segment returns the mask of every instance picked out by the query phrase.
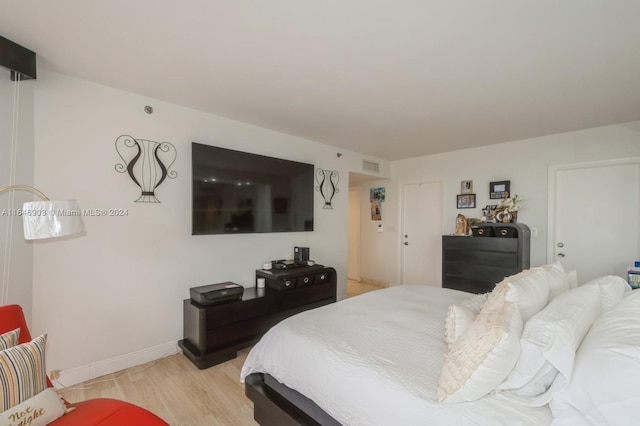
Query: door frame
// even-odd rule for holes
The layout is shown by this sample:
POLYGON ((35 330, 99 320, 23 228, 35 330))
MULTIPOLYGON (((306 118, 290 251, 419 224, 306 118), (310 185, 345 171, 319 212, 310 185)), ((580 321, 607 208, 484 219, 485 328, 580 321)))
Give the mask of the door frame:
MULTIPOLYGON (((349 187, 349 193, 348 216, 351 217, 351 205, 350 201, 351 193, 357 193, 358 202, 357 207, 358 211, 357 212, 357 235, 358 233, 357 241, 352 241, 351 236, 352 229, 351 228, 353 225, 349 219, 348 228, 348 241, 347 254, 349 254, 349 245, 353 243, 357 244, 358 257, 357 262, 357 281, 361 281, 361 274, 362 238, 361 232, 362 222, 362 203, 361 186, 355 186, 353 187, 349 187)), ((347 279, 356 279, 354 278, 349 278, 350 263, 354 261, 348 257, 347 262, 347 279)))
MULTIPOLYGON (((398 285, 403 285, 404 263, 404 252, 403 248, 404 240, 404 213, 405 191, 405 187, 409 185, 432 184, 434 183, 440 185, 440 233, 444 235, 444 183, 442 179, 436 179, 432 180, 405 181, 399 183, 398 210, 397 224, 398 234, 398 241, 397 245, 398 249, 397 258, 397 281, 398 285)), ((441 262, 443 252, 439 251, 440 260, 441 262)))
MULTIPOLYGON (((640 157, 628 157, 618 159, 593 161, 549 166, 548 173, 548 207, 547 230, 547 263, 552 263, 556 261, 555 256, 556 226, 555 222, 556 212, 556 195, 557 175, 559 171, 612 166, 618 166, 634 164, 640 164, 640 157)), ((639 250, 640 252, 640 235, 638 239, 639 250)), ((639 227, 640 230, 640 215, 638 215, 639 227)))

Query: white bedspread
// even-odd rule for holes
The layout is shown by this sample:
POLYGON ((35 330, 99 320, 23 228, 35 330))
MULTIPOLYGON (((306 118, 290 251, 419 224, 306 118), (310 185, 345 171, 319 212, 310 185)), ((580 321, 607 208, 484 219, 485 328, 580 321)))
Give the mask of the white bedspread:
POLYGON ((444 322, 448 306, 471 296, 467 293, 426 286, 399 286, 368 293, 296 315, 281 322, 266 333, 250 352, 241 372, 241 382, 248 375, 255 372, 268 373, 287 386, 307 396, 343 425, 493 425, 502 424, 542 425, 551 423, 552 417, 548 407, 536 408, 524 407, 502 399, 499 395, 491 395, 473 403, 443 404, 437 402, 437 385, 445 354, 444 322))

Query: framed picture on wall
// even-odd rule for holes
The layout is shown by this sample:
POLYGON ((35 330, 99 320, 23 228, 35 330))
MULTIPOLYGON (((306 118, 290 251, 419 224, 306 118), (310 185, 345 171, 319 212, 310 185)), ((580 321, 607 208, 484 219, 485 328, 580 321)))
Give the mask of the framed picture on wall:
POLYGON ((476 194, 459 194, 461 195, 457 195, 457 208, 460 209, 471 208, 475 208, 476 206, 476 194))
POLYGON ((495 182, 490 182, 490 199, 501 199, 509 196, 510 190, 510 181, 497 181, 495 182))
POLYGON ((469 194, 473 193, 473 181, 471 180, 464 180, 466 181, 461 181, 461 186, 460 193, 463 194, 469 194))

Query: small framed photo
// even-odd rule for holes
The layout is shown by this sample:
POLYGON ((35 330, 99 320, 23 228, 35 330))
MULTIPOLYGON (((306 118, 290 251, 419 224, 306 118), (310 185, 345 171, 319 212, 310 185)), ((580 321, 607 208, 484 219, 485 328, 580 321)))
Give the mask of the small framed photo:
POLYGON ((509 196, 510 192, 510 181, 497 181, 495 182, 490 182, 490 199, 502 199, 509 196))
POLYGON ((473 181, 471 180, 464 180, 466 181, 461 181, 461 186, 460 193, 463 194, 469 194, 473 193, 473 181))
POLYGON ((476 194, 459 194, 461 195, 457 195, 457 209, 474 208, 476 207, 476 194))
POLYGON ((482 215, 486 217, 489 221, 489 219, 493 219, 492 212, 496 210, 497 209, 497 205, 487 205, 486 207, 482 209, 482 215))

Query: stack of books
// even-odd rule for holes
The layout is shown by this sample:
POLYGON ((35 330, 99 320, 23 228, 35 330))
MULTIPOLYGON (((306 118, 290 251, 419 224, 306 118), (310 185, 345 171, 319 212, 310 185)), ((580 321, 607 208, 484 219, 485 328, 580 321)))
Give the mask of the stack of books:
POLYGON ((633 267, 628 267, 628 282, 629 284, 633 289, 640 288, 640 261, 635 261, 633 267))

